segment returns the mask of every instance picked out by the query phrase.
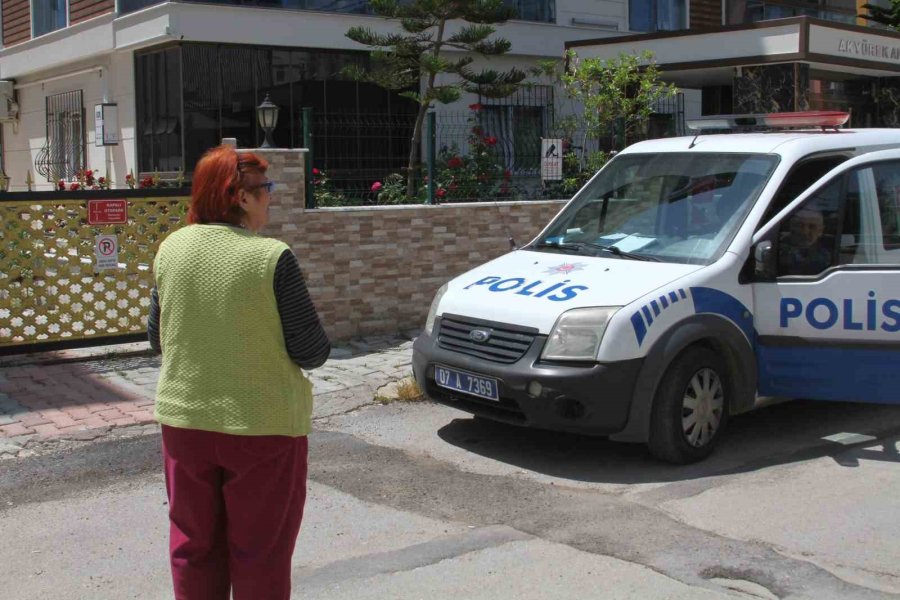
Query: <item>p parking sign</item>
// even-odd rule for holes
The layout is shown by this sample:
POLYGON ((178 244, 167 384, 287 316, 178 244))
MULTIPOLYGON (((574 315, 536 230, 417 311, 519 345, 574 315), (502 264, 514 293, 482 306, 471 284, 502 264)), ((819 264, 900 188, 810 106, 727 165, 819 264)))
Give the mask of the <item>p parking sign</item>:
POLYGON ((102 234, 95 237, 95 267, 97 271, 116 269, 118 268, 118 243, 117 236, 108 234, 102 234))

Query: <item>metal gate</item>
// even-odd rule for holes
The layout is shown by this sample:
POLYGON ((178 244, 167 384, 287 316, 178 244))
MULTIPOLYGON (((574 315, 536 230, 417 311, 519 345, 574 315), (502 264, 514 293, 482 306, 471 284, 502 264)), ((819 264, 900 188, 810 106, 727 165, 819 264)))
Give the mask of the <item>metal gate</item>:
POLYGON ((0 194, 0 354, 124 342, 142 339, 145 334, 151 287, 153 283, 152 262, 160 242, 167 235, 184 224, 189 198, 183 190, 114 191, 55 193, 53 192, 0 194), (124 224, 92 226, 88 222, 88 201, 105 199, 126 200, 127 220, 124 224), (115 235, 118 242, 117 268, 99 271, 95 267, 95 238, 102 233, 115 235))

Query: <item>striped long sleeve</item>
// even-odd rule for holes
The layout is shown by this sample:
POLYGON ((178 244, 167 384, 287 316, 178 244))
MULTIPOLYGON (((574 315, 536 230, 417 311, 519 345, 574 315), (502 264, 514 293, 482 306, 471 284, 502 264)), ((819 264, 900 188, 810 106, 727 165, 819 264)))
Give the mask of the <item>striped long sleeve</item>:
POLYGON ((290 250, 285 250, 276 266, 274 281, 275 295, 282 324, 283 332, 288 354, 297 365, 305 369, 312 369, 322 366, 328 358, 331 346, 308 292, 303 276, 296 258, 290 250))

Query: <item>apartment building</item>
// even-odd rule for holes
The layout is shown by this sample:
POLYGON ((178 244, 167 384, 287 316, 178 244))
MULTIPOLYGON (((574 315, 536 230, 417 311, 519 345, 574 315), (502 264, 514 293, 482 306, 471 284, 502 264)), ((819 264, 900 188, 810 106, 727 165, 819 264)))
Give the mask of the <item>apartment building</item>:
MULTIPOLYGON (((0 98, 2 167, 12 180, 10 190, 24 190, 26 173, 30 171, 37 189, 49 189, 81 168, 91 168, 121 186, 127 174, 190 172, 203 150, 231 136, 243 147, 259 146, 263 137, 254 111, 266 95, 281 108, 274 141, 281 147, 302 147, 302 109, 309 106, 315 114, 404 116, 414 109, 410 101, 372 85, 350 81, 340 75, 342 66, 367 62, 367 52, 344 35, 351 25, 364 24, 381 31, 391 31, 392 22, 371 15, 368 1, 349 0, 1 0, 2 39, 0 77, 14 92, 15 107, 0 98)), ((767 55, 763 66, 809 64, 803 83, 825 95, 834 87, 817 87, 820 52, 767 54, 769 46, 789 35, 763 21, 800 12, 826 19, 811 26, 827 28, 856 20, 855 0, 822 0, 819 5, 796 0, 508 0, 519 16, 498 29, 513 44, 510 54, 490 60, 491 66, 528 68, 543 58, 561 57, 568 46, 585 55, 604 55, 646 47, 654 49, 669 78, 684 88, 685 115, 732 111, 755 62, 734 63, 732 43, 708 36, 717 28, 739 27, 743 46, 758 44, 767 50, 746 50, 746 58, 767 55)), ((537 130, 543 130, 562 104, 558 90, 535 88, 523 97, 489 103, 498 116, 521 107, 537 130)), ((864 78, 893 74, 894 48, 889 42, 870 42, 876 36, 894 41, 894 35, 851 25, 840 25, 868 38, 868 57, 843 68, 864 78)), ((474 99, 469 97, 441 111, 463 111, 474 99)), ((404 148, 390 148, 388 153, 403 158, 404 148)))

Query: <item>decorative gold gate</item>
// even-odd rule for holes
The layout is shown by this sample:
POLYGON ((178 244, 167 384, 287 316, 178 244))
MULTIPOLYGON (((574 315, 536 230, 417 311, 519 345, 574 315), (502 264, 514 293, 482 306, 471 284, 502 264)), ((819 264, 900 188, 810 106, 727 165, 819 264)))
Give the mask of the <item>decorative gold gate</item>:
POLYGON ((168 234, 184 224, 189 198, 182 190, 148 190, 130 191, 81 192, 76 194, 32 193, 0 195, 0 354, 37 350, 112 343, 141 339, 146 331, 150 291, 153 284, 152 262, 160 242, 168 234), (88 201, 98 199, 127 200, 127 222, 115 225, 91 225, 88 221, 88 201), (118 243, 118 256, 110 260, 117 267, 98 271, 96 265, 95 244, 100 234, 115 235, 118 243))

